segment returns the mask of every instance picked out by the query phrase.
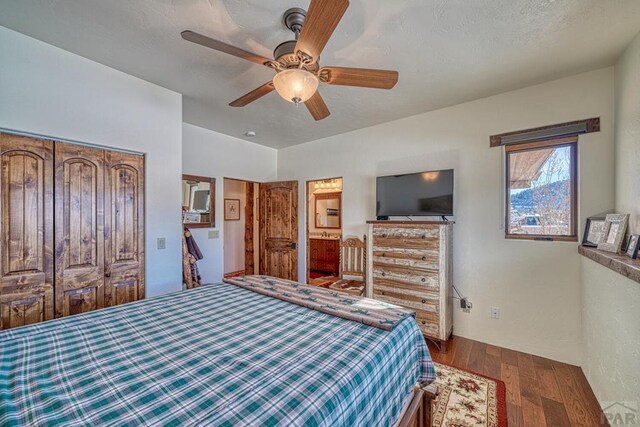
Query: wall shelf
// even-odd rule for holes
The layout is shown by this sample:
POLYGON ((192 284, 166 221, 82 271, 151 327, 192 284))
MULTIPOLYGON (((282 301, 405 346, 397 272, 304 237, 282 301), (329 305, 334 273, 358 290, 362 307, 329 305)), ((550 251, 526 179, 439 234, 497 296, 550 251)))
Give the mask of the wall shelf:
POLYGON ((582 255, 630 279, 640 283, 640 259, 633 259, 623 254, 618 254, 599 250, 595 248, 580 245, 578 248, 578 252, 582 255))

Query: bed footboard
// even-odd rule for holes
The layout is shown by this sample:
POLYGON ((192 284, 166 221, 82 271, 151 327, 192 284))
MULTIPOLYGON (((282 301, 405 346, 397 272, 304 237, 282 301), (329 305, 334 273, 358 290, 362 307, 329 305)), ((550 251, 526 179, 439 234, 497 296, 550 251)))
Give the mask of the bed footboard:
POLYGON ((398 424, 398 427, 431 427, 432 423, 432 405, 437 395, 437 387, 432 384, 427 386, 416 386, 413 398, 403 417, 398 424))

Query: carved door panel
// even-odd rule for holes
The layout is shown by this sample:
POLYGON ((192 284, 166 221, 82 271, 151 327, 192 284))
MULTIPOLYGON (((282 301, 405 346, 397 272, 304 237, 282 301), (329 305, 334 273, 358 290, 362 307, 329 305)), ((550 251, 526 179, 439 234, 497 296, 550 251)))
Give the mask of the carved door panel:
POLYGON ((87 312, 104 307, 104 150, 82 146, 57 142, 55 146, 55 213, 56 271, 55 281, 56 317, 60 317, 87 312))
POLYGON ((0 159, 2 171, 0 177, 0 329, 7 329, 52 319, 54 311, 53 294, 53 141, 6 134, 0 134, 0 159))
POLYGON ((107 167, 105 173, 106 188, 105 199, 105 250, 106 306, 112 306, 143 299, 145 295, 144 250, 144 156, 117 152, 107 152, 107 167))
POLYGON ((298 196, 298 185, 297 181, 266 183, 260 184, 260 242, 262 258, 260 264, 261 274, 292 280, 297 280, 298 273, 297 268, 298 220, 297 216, 298 196))

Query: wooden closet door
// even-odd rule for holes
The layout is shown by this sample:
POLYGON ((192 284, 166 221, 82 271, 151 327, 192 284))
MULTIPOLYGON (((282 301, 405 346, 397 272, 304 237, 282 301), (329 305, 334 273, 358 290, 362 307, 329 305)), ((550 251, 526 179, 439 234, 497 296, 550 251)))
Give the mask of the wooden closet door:
POLYGON ((87 312, 104 307, 104 155, 104 150, 77 145, 55 142, 55 214, 56 270, 55 283, 56 317, 60 317, 87 312))
POLYGON ((106 290, 105 297, 107 306, 112 306, 143 299, 145 295, 144 262, 144 156, 117 152, 107 152, 107 168, 105 172, 106 189, 105 198, 105 225, 105 246, 106 250, 105 263, 106 290))
POLYGON ((53 141, 6 134, 0 134, 0 159, 2 170, 0 177, 0 330, 39 322, 53 318, 53 173, 53 141))
POLYGON ((260 270, 261 274, 296 281, 298 276, 297 265, 298 221, 297 215, 298 199, 298 181, 288 181, 286 182, 260 183, 260 239, 261 251, 260 270))

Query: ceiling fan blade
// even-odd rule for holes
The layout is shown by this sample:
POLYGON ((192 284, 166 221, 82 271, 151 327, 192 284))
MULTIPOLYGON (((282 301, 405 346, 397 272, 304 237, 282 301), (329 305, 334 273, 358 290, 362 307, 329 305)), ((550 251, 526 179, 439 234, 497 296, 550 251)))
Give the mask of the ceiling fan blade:
POLYGON ((396 71, 369 69, 340 67, 324 67, 319 70, 320 81, 328 84, 385 89, 390 89, 394 87, 398 80, 398 72, 396 71))
POLYGON ((269 59, 222 42, 194 32, 189 30, 181 32, 182 38, 186 40, 209 48, 235 56, 261 65, 265 65, 272 61, 269 59))
POLYGON ((296 45, 296 51, 301 51, 311 56, 315 62, 317 61, 323 49, 334 31, 349 5, 349 0, 312 0, 309 7, 301 32, 296 45))
POLYGON ((316 121, 322 120, 330 115, 330 112, 323 99, 317 90, 316 93, 309 99, 305 103, 307 108, 316 121))
POLYGON ((274 86, 272 82, 268 82, 230 103, 229 106, 236 107, 243 107, 269 93, 274 90, 274 86))

